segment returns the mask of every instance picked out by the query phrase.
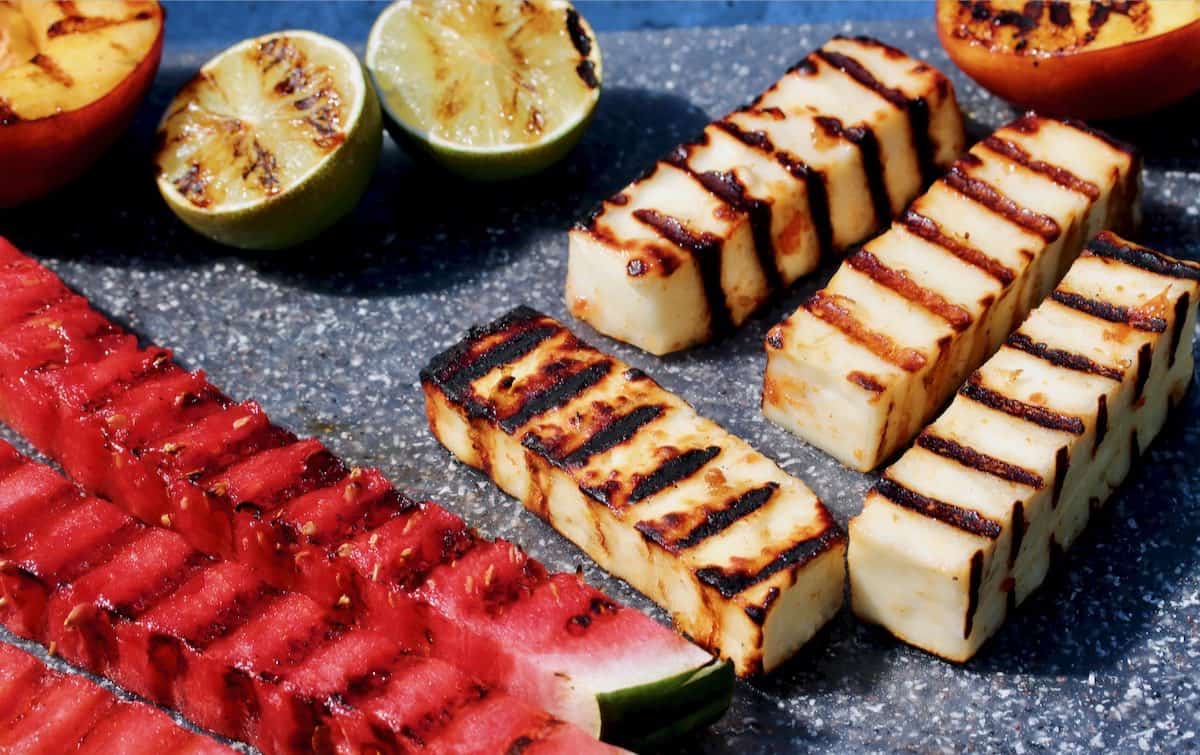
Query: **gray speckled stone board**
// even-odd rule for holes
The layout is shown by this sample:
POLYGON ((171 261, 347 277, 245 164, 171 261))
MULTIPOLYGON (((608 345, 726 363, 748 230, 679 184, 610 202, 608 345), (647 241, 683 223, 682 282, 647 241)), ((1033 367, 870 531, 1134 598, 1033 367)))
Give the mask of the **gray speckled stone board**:
MULTIPOLYGON (((835 32, 871 33, 950 70, 930 27, 862 26, 634 32, 602 35, 607 82, 594 125, 570 160, 542 177, 509 187, 468 188, 416 169, 389 144, 372 188, 358 212, 314 245, 276 256, 236 255, 203 242, 174 220, 156 195, 147 161, 153 124, 169 97, 213 50, 168 54, 151 100, 131 132, 97 170, 58 197, 0 217, 0 232, 48 264, 96 304, 155 343, 173 346, 184 364, 205 368, 233 396, 258 398, 276 420, 322 439, 354 463, 380 465, 396 482, 443 502, 490 535, 511 538, 557 570, 583 566, 588 578, 627 602, 662 618, 649 602, 589 564, 582 554, 480 476, 453 461, 426 431, 417 380, 418 367, 469 327, 524 302, 562 318, 567 225, 713 116, 751 98, 793 62, 835 32)), ((1194 392, 1072 554, 1070 568, 1024 605, 975 660, 963 667, 944 663, 860 624, 844 611, 787 666, 770 677, 738 685, 735 706, 720 724, 678 747, 683 752, 1030 750, 1195 750, 1200 748, 1200 447, 1200 392, 1194 392)), ((764 421, 758 410, 763 334, 828 273, 786 294, 725 342, 661 360, 614 343, 576 324, 584 336, 645 370, 809 483, 843 522, 857 511, 869 481, 764 421)), ((1200 259, 1200 103, 1195 100, 1157 118, 1115 128, 1147 149, 1147 222, 1141 239, 1170 253, 1200 259)), ((1010 110, 953 72, 976 136, 1011 116, 1010 110)))

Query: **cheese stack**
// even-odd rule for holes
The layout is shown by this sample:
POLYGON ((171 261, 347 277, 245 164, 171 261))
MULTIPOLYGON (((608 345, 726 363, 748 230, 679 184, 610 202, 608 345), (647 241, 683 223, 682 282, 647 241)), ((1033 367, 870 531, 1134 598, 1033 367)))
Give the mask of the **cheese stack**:
POLYGON ((845 536, 814 493, 743 441, 710 421, 641 372, 582 343, 561 324, 528 308, 518 308, 484 328, 472 330, 462 342, 434 359, 422 373, 428 419, 434 435, 461 460, 488 473, 498 485, 588 553, 596 562, 665 607, 681 629, 701 644, 733 660, 740 675, 771 669, 788 657, 834 615, 843 601, 845 536))
POLYGON ((768 418, 857 470, 869 471, 906 444, 945 402, 967 374, 991 354, 1027 312, 1051 290, 1090 237, 1104 227, 1120 231, 1137 224, 1140 164, 1132 149, 1078 123, 1048 119, 1029 114, 1004 127, 974 147, 904 213, 889 231, 850 254, 826 286, 768 334, 762 409, 768 418))
POLYGON ((933 68, 875 40, 838 37, 802 60, 751 105, 707 126, 699 140, 681 146, 626 189, 603 203, 593 216, 570 231, 566 298, 571 312, 604 333, 659 355, 709 340, 743 321, 775 291, 813 270, 824 256, 876 233, 964 149, 963 124, 950 81, 933 68))
POLYGON ((997 629, 1010 611, 1041 584, 1053 559, 1076 540, 1091 514, 1125 478, 1131 463, 1159 432, 1169 408, 1182 398, 1194 373, 1192 342, 1200 283, 1200 264, 1179 261, 1124 241, 1107 231, 1091 243, 1058 287, 963 387, 953 402, 869 492, 862 514, 851 521, 849 559, 853 609, 860 618, 881 625, 907 642, 951 660, 967 661, 997 629))

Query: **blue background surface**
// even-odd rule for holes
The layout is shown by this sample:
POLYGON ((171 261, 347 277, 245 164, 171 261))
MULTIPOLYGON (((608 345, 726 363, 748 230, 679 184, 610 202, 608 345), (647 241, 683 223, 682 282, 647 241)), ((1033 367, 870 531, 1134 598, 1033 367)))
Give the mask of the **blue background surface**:
MULTIPOLYGON (((654 28, 731 26, 740 24, 772 25, 879 20, 927 19, 932 17, 933 2, 926 0, 795 0, 784 2, 764 2, 752 0, 656 0, 649 2, 609 0, 577 0, 575 4, 597 31, 609 31, 654 28)), ((167 43, 177 48, 225 46, 228 40, 288 27, 316 28, 351 40, 365 39, 376 13, 364 12, 363 5, 384 7, 388 2, 345 1, 267 2, 200 2, 196 0, 169 0, 165 3, 171 22, 167 28, 167 43)))

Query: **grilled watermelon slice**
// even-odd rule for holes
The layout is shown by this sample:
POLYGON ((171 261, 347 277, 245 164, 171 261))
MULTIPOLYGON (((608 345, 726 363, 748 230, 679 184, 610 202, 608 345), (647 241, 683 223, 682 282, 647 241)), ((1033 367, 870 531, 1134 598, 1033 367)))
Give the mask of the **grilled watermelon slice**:
MULTIPOLYGON (((178 534, 139 523, 113 505, 58 486, 57 515, 42 524, 16 519, 23 507, 5 504, 11 497, 28 498, 31 484, 8 487, 23 465, 10 466, 0 482, 0 518, 7 533, 26 532, 0 547, 0 557, 7 565, 0 573, 0 618, 16 631, 51 646, 61 656, 155 701, 175 708, 202 726, 253 743, 264 752, 403 752, 429 745, 434 751, 465 751, 464 729, 472 732, 472 751, 502 752, 546 746, 574 727, 470 677, 448 663, 406 652, 393 635, 345 624, 306 596, 272 587, 242 563, 213 559, 192 549, 178 534), (421 717, 398 717, 392 696, 420 700, 421 717), (486 710, 492 724, 481 731, 463 720, 486 710)), ((64 753, 105 715, 107 702, 75 690, 34 705, 15 726, 0 730, 0 743, 24 752, 64 753)), ((580 753, 610 753, 614 751, 578 730, 568 739, 580 753)), ((0 464, 13 451, 0 441, 0 464)), ((38 478, 48 494, 53 482, 44 476, 38 478)))
POLYGON ((213 740, 181 728, 162 712, 146 704, 122 700, 84 677, 66 675, 48 668, 32 656, 12 646, 0 643, 0 745, 4 752, 60 754, 68 752, 101 753, 108 755, 156 755, 167 752, 177 755, 231 755, 233 750, 213 740))
POLYGON ((726 709, 732 689, 731 670, 668 629, 622 606, 570 575, 552 575, 514 546, 482 540, 460 519, 433 503, 412 501, 395 490, 377 470, 348 469, 315 440, 302 440, 272 423, 257 403, 234 403, 198 373, 185 373, 162 348, 134 348, 132 339, 29 259, 0 243, 0 272, 20 269, 22 285, 0 317, 0 367, 0 416, 58 461, 84 488, 111 500, 147 523, 174 528, 202 552, 246 563, 275 587, 301 591, 340 617, 393 634, 406 651, 441 658, 608 741, 629 744, 652 741, 705 724, 726 709), (436 576, 454 573, 458 562, 471 564, 471 582, 436 576))

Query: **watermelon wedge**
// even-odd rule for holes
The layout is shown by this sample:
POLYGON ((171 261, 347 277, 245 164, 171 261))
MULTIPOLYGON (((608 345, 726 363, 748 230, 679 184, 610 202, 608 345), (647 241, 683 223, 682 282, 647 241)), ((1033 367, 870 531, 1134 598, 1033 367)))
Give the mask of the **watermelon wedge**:
POLYGON ((100 755, 159 755, 163 753, 182 755, 231 755, 234 751, 214 740, 179 727, 166 714, 147 704, 123 700, 86 678, 68 675, 52 670, 34 657, 13 646, 0 643, 0 751, 10 753, 57 755, 69 752, 100 755))
MULTIPOLYGON (((560 739, 582 754, 618 752, 550 714, 475 680, 449 663, 407 652, 394 635, 348 625, 308 597, 271 586, 245 564, 212 558, 194 549, 177 533, 143 524, 113 505, 64 486, 49 469, 17 457, 14 448, 0 442, 0 516, 6 535, 0 547, 0 620, 16 633, 45 644, 68 661, 101 675, 218 733, 249 742, 265 753, 406 752, 421 749, 450 752, 511 752, 525 743, 561 753, 560 739), (26 504, 27 499, 59 498, 49 515, 26 504), (468 724, 481 716, 491 721, 485 728, 468 724)), ((72 679, 42 697, 15 725, 0 731, 0 752, 62 753, 107 718, 114 702, 101 688, 72 679)))
POLYGON ((611 742, 636 747, 709 724, 727 709, 733 686, 732 668, 638 612, 622 606, 572 575, 552 575, 513 544, 483 540, 456 516, 432 502, 412 500, 395 489, 378 470, 348 467, 314 439, 301 439, 272 423, 256 402, 234 402, 197 373, 181 370, 164 348, 137 348, 130 336, 69 291, 56 277, 0 239, 0 362, 0 417, 64 467, 86 490, 114 502, 146 523, 173 528, 204 553, 245 563, 274 587, 304 593, 341 620, 396 636, 407 652, 441 657, 489 686, 501 689, 611 742))

